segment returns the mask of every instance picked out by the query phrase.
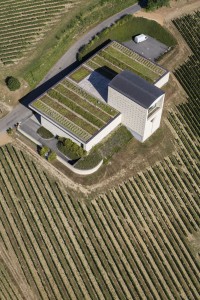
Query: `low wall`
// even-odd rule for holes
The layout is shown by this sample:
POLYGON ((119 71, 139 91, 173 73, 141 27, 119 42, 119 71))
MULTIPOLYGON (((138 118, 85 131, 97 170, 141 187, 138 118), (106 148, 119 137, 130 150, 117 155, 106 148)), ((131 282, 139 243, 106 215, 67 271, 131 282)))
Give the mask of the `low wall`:
POLYGON ((170 72, 167 72, 166 74, 162 76, 159 80, 154 83, 155 86, 159 88, 163 87, 169 80, 169 78, 170 72))
POLYGON ((83 169, 78 169, 74 167, 67 162, 62 159, 61 157, 57 156, 57 160, 59 161, 67 167, 73 172, 79 175, 89 175, 94 173, 100 168, 103 163, 103 160, 101 160, 99 164, 93 168, 91 169, 81 170, 83 169))
MULTIPOLYGON (((81 170, 83 169, 78 169, 74 167, 67 162, 58 155, 57 156, 57 160, 61 162, 63 164, 73 172, 79 175, 89 175, 94 173, 100 168, 103 163, 103 160, 100 161, 98 165, 91 169, 81 170)), ((42 146, 42 144, 31 136, 24 131, 19 128, 18 129, 18 130, 21 134, 25 136, 32 141, 37 145, 42 146)))

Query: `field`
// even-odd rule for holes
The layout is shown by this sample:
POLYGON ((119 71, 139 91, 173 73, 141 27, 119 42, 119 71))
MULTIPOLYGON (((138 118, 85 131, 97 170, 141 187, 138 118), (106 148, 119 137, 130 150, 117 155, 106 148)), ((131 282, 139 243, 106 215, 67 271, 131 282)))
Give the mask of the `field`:
MULTIPOLYGON (((111 76, 112 79, 116 74, 121 72, 123 70, 127 69, 131 71, 152 83, 158 80, 162 76, 166 73, 166 70, 147 59, 134 52, 121 44, 115 41, 114 41, 95 55, 85 62, 84 65, 87 69, 91 69, 91 72, 97 70, 102 73, 104 69, 104 76, 111 76)), ((72 79, 73 72, 71 76, 72 79)))
POLYGON ((200 285, 199 281, 200 265, 199 259, 200 251, 200 214, 199 115, 199 48, 198 37, 199 31, 198 12, 174 21, 194 53, 186 62, 175 71, 175 75, 188 95, 187 101, 172 109, 169 113, 167 124, 174 136, 176 144, 175 152, 161 161, 116 186, 93 197, 84 197, 54 179, 41 166, 39 160, 10 145, 0 148, 0 233, 0 291, 3 300, 28 299, 121 299, 163 299, 195 300, 200 298, 200 285), (195 29, 190 40, 191 26, 195 29))
POLYGON ((27 55, 32 50, 36 47, 40 39, 45 37, 44 36, 48 29, 49 31, 49 26, 53 26, 69 8, 69 1, 65 0, 60 1, 56 0, 53 1, 49 0, 40 0, 34 1, 34 5, 30 1, 24 0, 22 1, 20 0, 15 1, 9 0, 5 2, 0 0, 1 7, 0 18, 1 21, 0 26, 0 60, 4 65, 16 63, 22 58, 27 55))
POLYGON ((32 103, 30 106, 49 117, 70 131, 82 140, 86 141, 93 135, 97 132, 111 120, 117 113, 114 109, 107 105, 102 103, 82 89, 68 79, 64 79, 58 84, 53 88, 49 90, 46 94, 32 103))

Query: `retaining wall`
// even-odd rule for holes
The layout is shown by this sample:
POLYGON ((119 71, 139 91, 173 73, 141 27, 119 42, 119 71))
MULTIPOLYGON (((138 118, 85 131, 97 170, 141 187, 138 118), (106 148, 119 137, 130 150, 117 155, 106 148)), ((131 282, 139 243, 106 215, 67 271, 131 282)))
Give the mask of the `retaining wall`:
MULTIPOLYGON (((63 159, 56 153, 57 155, 57 160, 61 162, 63 164, 73 172, 79 175, 89 175, 94 173, 100 168, 103 163, 103 160, 101 160, 99 164, 93 168, 91 169, 81 170, 83 169, 78 169, 69 164, 68 162, 63 159)), ((18 130, 21 134, 25 136, 32 141, 37 145, 42 146, 42 144, 27 133, 19 128, 18 129, 18 130)))
POLYGON ((59 161, 66 166, 73 172, 79 175, 89 175, 94 173, 100 168, 103 163, 103 160, 101 160, 99 164, 93 168, 91 169, 81 170, 83 169, 78 169, 74 167, 67 162, 62 159, 61 157, 57 156, 57 160, 59 161))

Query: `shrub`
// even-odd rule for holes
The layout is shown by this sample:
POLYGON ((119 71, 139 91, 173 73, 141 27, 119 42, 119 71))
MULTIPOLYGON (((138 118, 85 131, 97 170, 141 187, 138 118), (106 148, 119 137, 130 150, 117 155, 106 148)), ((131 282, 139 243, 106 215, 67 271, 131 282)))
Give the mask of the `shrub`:
POLYGON ((41 137, 45 139, 49 139, 53 137, 54 135, 48 130, 42 126, 37 130, 37 132, 41 137))
POLYGON ((13 132, 13 129, 12 128, 8 128, 7 131, 7 132, 10 136, 13 132))
POLYGON ((50 162, 56 159, 57 155, 56 152, 52 151, 51 151, 48 156, 48 161, 50 162))
POLYGON ((158 7, 167 6, 169 5, 169 0, 148 0, 147 6, 146 9, 151 11, 160 8, 158 7))
POLYGON ((86 153, 86 151, 80 146, 75 143, 70 139, 66 138, 58 138, 58 141, 57 146, 60 151, 65 155, 72 159, 73 160, 77 159, 84 156, 86 153))
POLYGON ((40 156, 45 157, 45 155, 47 155, 50 150, 47 146, 43 146, 40 150, 39 152, 40 156))
POLYGON ((20 88, 20 83, 18 79, 12 76, 10 76, 5 79, 6 84, 10 91, 14 91, 20 88))

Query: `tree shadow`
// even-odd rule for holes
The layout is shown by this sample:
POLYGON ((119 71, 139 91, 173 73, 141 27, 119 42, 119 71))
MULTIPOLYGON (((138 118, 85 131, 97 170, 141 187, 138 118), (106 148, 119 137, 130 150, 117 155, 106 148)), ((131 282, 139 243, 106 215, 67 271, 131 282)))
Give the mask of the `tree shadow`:
POLYGON ((139 2, 138 0, 138 4, 142 7, 140 8, 146 8, 147 4, 148 4, 148 0, 141 0, 139 2))

